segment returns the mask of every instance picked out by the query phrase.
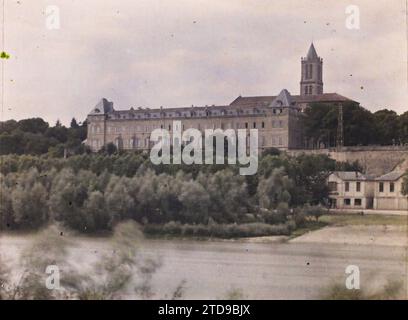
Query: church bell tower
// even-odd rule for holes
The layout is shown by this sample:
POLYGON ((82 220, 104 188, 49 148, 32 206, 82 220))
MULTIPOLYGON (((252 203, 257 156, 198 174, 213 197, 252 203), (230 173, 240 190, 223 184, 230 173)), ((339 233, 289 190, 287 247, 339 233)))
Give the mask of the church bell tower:
POLYGON ((306 57, 301 57, 301 74, 300 91, 300 95, 316 95, 323 94, 323 79, 322 75, 323 71, 323 60, 318 56, 315 48, 313 42, 310 47, 306 57))

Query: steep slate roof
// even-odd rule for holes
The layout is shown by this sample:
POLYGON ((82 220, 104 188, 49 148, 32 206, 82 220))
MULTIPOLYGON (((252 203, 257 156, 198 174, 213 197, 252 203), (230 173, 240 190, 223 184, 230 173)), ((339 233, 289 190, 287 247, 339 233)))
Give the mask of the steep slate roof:
POLYGON ((312 43, 310 47, 307 55, 307 59, 310 60, 315 60, 320 58, 318 56, 316 50, 313 43, 312 43))
POLYGON ((215 116, 226 115, 230 116, 239 115, 261 115, 267 108, 274 107, 296 107, 296 104, 301 103, 326 102, 340 102, 353 101, 348 98, 335 93, 329 93, 318 95, 296 95, 292 96, 286 89, 283 89, 278 96, 272 96, 238 97, 229 105, 193 106, 189 107, 167 108, 132 108, 125 110, 114 110, 113 103, 104 98, 93 108, 89 115, 103 115, 107 114, 109 119, 138 119, 169 118, 177 117, 186 118, 199 116, 215 116))
POLYGON ((101 99, 101 100, 94 108, 90 113, 92 115, 103 114, 110 113, 114 111, 113 104, 113 102, 111 102, 104 98, 101 99))
POLYGON ((398 164, 394 167, 392 171, 407 171, 408 169, 408 159, 404 159, 406 160, 403 160, 398 164))
POLYGON ((405 172, 398 171, 395 171, 388 173, 379 177, 374 180, 378 181, 395 181, 402 177, 405 173, 405 172))
POLYGON ((283 107, 281 106, 290 107, 292 104, 292 99, 290 93, 285 89, 283 89, 280 93, 273 101, 270 106, 273 107, 283 107))
POLYGON ((366 181, 373 180, 373 177, 369 175, 365 175, 359 172, 355 171, 334 171, 336 172, 331 172, 334 174, 344 181, 366 181))
MULTIPOLYGON (((293 102, 300 103, 326 102, 355 102, 355 101, 343 96, 336 93, 326 93, 319 95, 292 95, 291 98, 293 102)), ((257 106, 255 105, 261 106, 270 105, 276 98, 276 96, 264 96, 244 97, 240 96, 234 100, 230 105, 233 106, 243 106, 241 107, 250 106, 257 106)))

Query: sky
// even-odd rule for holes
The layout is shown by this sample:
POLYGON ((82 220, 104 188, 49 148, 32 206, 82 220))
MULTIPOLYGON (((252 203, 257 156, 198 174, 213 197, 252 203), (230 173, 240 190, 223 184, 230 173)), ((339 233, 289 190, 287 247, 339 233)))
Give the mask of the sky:
POLYGON ((58 119, 68 125, 73 116, 81 122, 102 97, 114 102, 115 109, 128 109, 132 107, 179 107, 195 105, 230 104, 237 96, 276 95, 285 88, 292 94, 299 94, 300 58, 306 54, 312 40, 319 55, 324 61, 324 91, 338 93, 360 102, 362 106, 372 111, 388 108, 400 113, 408 111, 408 84, 406 0, 278 0, 51 0, 4 0, 4 14, 2 40, 3 50, 10 55, 10 59, 2 59, 3 82, 1 120, 41 117, 53 125, 58 119), (357 5, 360 12, 360 29, 346 29, 346 6, 357 5), (50 28, 50 14, 47 9, 51 4, 59 9, 59 28, 50 28))

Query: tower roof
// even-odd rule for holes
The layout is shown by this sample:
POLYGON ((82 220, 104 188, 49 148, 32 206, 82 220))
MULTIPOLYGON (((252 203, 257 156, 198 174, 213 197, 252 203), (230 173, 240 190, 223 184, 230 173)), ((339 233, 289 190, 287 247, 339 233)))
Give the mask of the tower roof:
POLYGON ((319 58, 318 56, 315 48, 313 42, 312 42, 308 52, 307 55, 307 59, 310 60, 318 59, 319 58))

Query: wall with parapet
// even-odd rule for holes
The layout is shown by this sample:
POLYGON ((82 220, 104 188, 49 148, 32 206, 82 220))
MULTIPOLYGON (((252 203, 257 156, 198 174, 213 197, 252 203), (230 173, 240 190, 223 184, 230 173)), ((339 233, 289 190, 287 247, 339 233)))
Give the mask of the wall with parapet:
POLYGON ((393 170, 397 167, 398 170, 408 170, 408 146, 359 146, 357 147, 344 147, 339 151, 335 149, 299 150, 290 150, 286 152, 291 155, 310 154, 324 154, 328 155, 333 159, 337 161, 348 162, 352 163, 353 162, 358 161, 363 168, 364 173, 376 175, 378 176, 389 172, 393 170))

